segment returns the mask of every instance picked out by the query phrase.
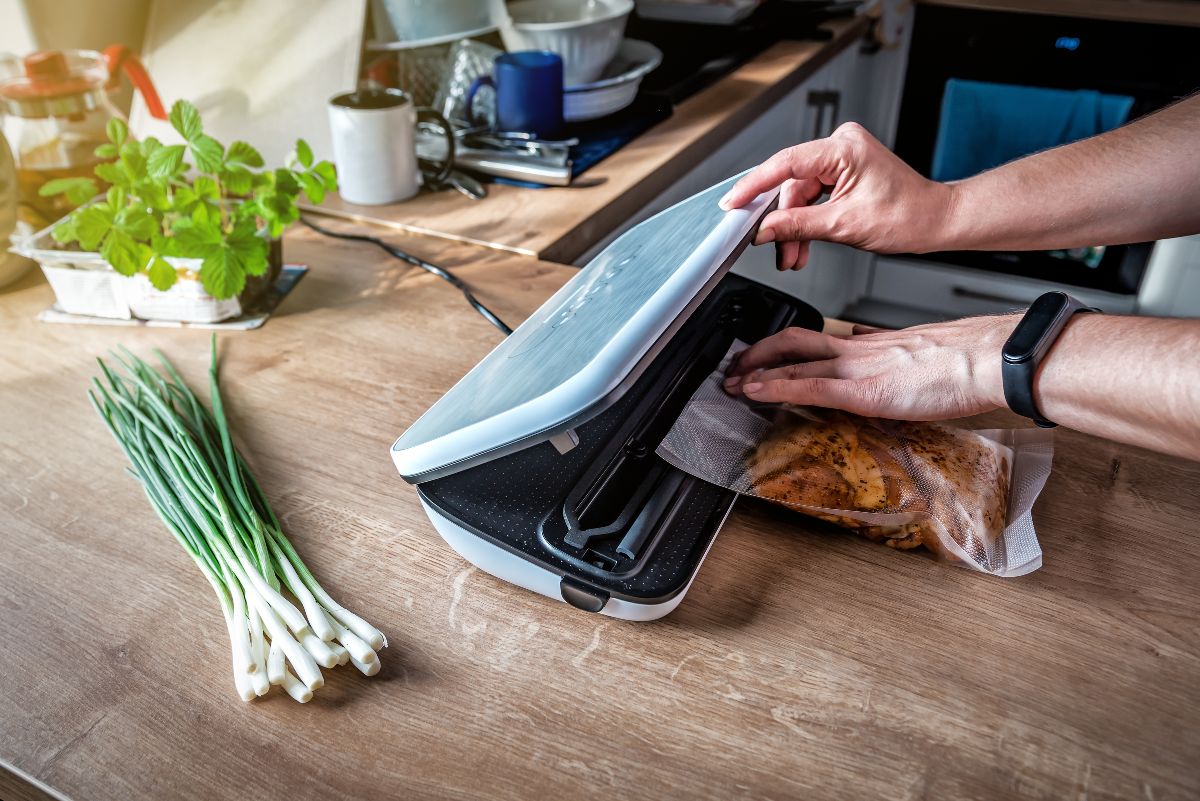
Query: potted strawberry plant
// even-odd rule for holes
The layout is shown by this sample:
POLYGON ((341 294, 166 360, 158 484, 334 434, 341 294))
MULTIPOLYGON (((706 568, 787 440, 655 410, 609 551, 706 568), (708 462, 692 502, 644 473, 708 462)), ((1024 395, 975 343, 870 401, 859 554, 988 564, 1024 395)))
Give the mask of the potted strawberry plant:
POLYGON ((311 148, 301 139, 285 166, 267 170, 259 151, 243 141, 234 141, 227 147, 204 132, 200 115, 190 103, 180 100, 171 108, 170 121, 185 143, 167 145, 152 137, 135 142, 121 119, 110 120, 107 131, 109 141, 97 148, 96 155, 105 160, 94 168, 95 178, 70 178, 48 181, 40 190, 43 195, 65 194, 73 204, 83 204, 47 230, 57 246, 49 251, 37 246, 46 232, 37 235, 23 249, 41 262, 64 310, 111 316, 210 322, 238 315, 272 285, 281 267, 280 235, 300 217, 297 202, 302 193, 315 204, 337 186, 334 166, 328 161, 315 162, 311 148), (79 297, 65 297, 68 277, 51 271, 94 272, 98 267, 119 287, 103 298, 110 310, 69 308, 79 297))

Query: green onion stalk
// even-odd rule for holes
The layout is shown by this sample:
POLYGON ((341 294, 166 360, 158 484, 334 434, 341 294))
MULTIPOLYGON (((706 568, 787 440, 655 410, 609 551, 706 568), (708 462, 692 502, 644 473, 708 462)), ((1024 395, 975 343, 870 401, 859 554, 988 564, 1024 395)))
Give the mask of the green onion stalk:
POLYGON ((157 351, 161 372, 124 348, 111 354, 120 372, 98 358, 102 376, 94 378, 88 394, 92 404, 130 461, 129 473, 139 482, 156 514, 196 564, 214 590, 223 613, 230 641, 235 688, 243 701, 263 696, 274 683, 303 704, 325 683, 320 669, 350 662, 368 677, 379 671, 378 650, 387 646, 382 632, 339 604, 321 587, 284 534, 280 522, 232 439, 220 389, 216 340, 213 336, 209 374, 211 409, 205 407, 167 359, 157 351))

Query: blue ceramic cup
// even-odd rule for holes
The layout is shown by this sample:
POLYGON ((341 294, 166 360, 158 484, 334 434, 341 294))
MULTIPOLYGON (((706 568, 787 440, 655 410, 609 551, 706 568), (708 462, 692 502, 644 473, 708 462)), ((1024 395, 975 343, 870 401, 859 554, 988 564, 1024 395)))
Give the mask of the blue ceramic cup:
POLYGON ((563 125, 563 61, 559 55, 548 51, 531 51, 506 52, 495 59, 492 76, 483 76, 475 79, 468 91, 465 105, 467 115, 474 123, 473 101, 479 88, 485 84, 495 89, 496 130, 532 133, 541 139, 552 139, 560 135, 563 125))

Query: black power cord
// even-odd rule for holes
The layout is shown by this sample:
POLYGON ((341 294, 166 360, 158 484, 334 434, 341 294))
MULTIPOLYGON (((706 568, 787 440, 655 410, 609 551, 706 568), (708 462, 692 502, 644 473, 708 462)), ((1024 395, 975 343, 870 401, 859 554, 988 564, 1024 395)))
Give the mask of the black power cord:
POLYGON ((512 333, 512 329, 508 326, 493 312, 477 300, 463 281, 445 269, 424 260, 398 248, 378 238, 366 235, 336 232, 319 226, 302 216, 299 221, 312 230, 322 235, 333 238, 370 243, 384 250, 394 257, 414 266, 421 268, 446 281, 461 291, 468 303, 486 319, 507 336, 512 333))

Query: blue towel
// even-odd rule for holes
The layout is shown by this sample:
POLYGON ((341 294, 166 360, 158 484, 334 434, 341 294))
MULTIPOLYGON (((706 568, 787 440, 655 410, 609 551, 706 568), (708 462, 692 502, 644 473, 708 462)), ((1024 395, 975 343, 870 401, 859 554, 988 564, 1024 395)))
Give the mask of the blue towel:
POLYGON ((946 84, 941 109, 940 123, 930 177, 941 182, 968 177, 1025 155, 1099 134, 1117 127, 1126 121, 1133 104, 1133 97, 1103 94, 1090 90, 1066 90, 951 79, 946 84))

